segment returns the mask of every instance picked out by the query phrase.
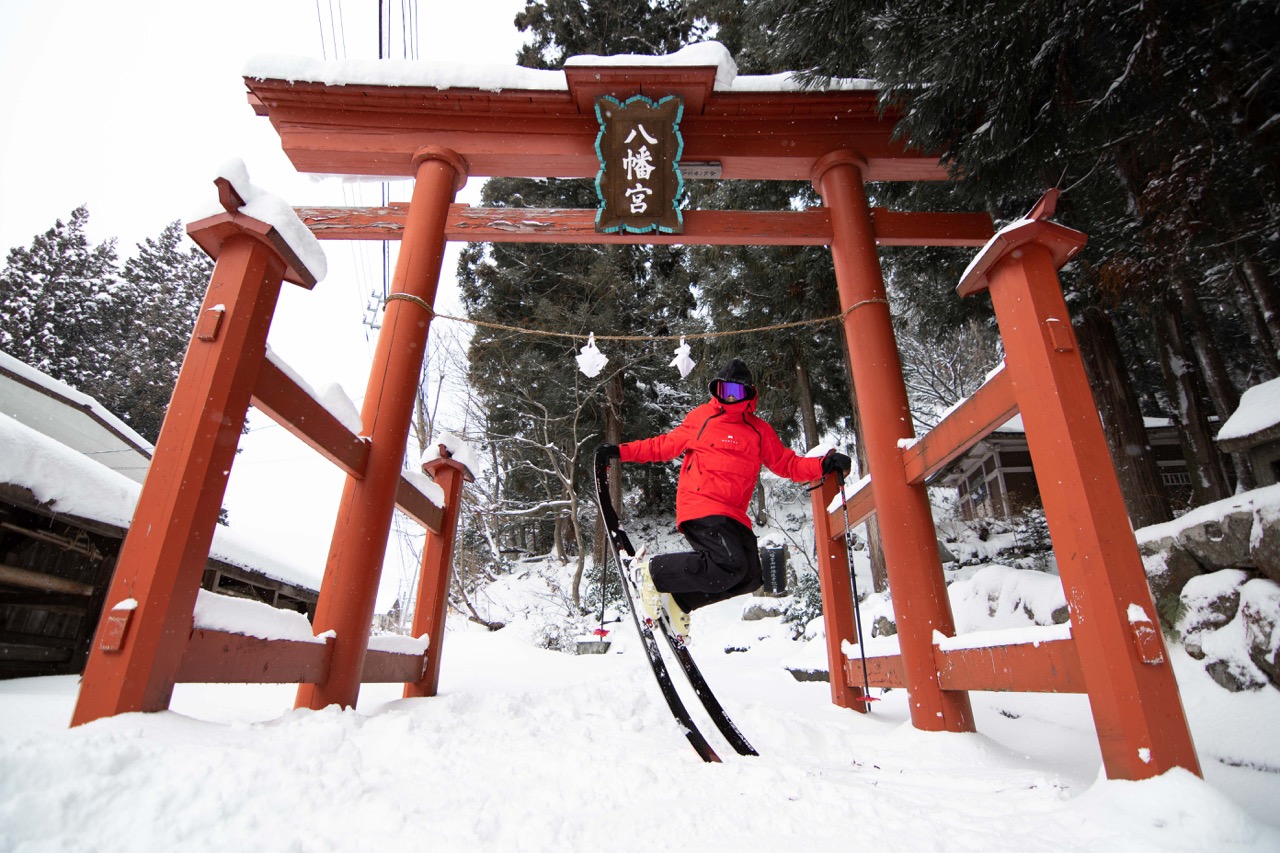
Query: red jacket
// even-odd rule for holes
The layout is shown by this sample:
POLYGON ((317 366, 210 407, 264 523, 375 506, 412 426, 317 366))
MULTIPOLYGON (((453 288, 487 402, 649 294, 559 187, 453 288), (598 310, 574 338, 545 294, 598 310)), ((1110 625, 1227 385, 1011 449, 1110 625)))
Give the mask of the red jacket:
POLYGON ((690 519, 723 514, 751 527, 747 510, 763 464, 778 475, 800 483, 821 478, 822 457, 801 457, 783 445, 771 425, 754 415, 755 399, 727 404, 713 398, 689 413, 679 426, 665 434, 620 445, 620 459, 625 462, 665 462, 685 453, 677 490, 676 515, 677 526, 690 519))

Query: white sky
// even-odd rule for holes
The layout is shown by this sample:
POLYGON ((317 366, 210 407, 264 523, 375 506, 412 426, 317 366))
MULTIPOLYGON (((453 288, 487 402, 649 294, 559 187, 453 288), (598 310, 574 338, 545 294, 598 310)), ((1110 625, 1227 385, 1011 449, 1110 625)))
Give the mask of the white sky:
MULTIPOLYGON (((255 116, 246 102, 242 71, 248 59, 261 53, 323 58, 376 59, 378 3, 329 0, 228 0, 214 5, 155 0, 0 0, 0 209, 0 252, 26 245, 82 203, 90 208, 89 237, 96 243, 116 236, 122 260, 174 219, 186 221, 208 207, 217 170, 230 157, 244 160, 253 183, 293 204, 370 205, 382 201, 379 183, 348 184, 298 175, 286 159, 268 120, 255 116)), ((255 411, 233 471, 226 502, 233 526, 320 573, 342 482, 337 470, 255 411)), ((361 323, 370 292, 383 286, 380 244, 327 243, 328 276, 310 293, 286 284, 270 337, 271 348, 315 388, 339 382, 358 406, 363 396, 375 334, 361 323)), ((525 0, 471 0, 465 3, 418 0, 418 58, 450 62, 512 64, 523 38, 511 22, 525 0)), ((439 308, 456 314, 452 280, 457 255, 446 256, 439 308)), ((403 57, 399 3, 393 3, 391 57, 403 57)), ((388 607, 395 596, 397 570, 388 566, 378 607, 388 607)), ((431 329, 434 342, 459 333, 455 323, 436 322, 431 329)), ((476 203, 480 182, 471 181, 458 200, 476 203)), ((391 184, 391 199, 408 199, 408 183, 391 184)))

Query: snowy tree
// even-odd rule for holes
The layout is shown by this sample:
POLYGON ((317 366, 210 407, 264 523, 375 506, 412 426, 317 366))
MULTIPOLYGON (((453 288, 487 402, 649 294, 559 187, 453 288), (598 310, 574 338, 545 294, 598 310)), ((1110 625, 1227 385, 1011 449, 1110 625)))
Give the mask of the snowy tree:
POLYGON ((138 246, 138 253, 125 263, 122 276, 135 308, 120 339, 105 388, 113 409, 143 435, 153 441, 158 435, 213 268, 212 262, 197 248, 191 245, 184 247, 185 235, 181 224, 175 220, 155 238, 148 238, 138 246))
MULTIPOLYGON (((1127 364, 1142 365, 1179 360, 1195 374, 1191 387, 1182 387, 1167 370, 1157 390, 1139 389, 1103 404, 1104 412, 1137 398, 1159 400, 1183 427, 1193 470, 1209 470, 1220 464, 1211 447, 1208 418, 1233 402, 1230 392, 1196 405, 1208 389, 1254 383, 1276 369, 1275 285, 1280 262, 1279 181, 1274 157, 1280 96, 1280 8, 1245 0, 1216 4, 1183 2, 1126 6, 997 0, 985 3, 864 0, 762 0, 750 9, 761 24, 776 24, 773 54, 811 76, 869 76, 884 84, 884 104, 903 111, 898 130, 921 146, 938 152, 964 179, 947 189, 1003 218, 1018 216, 1049 185, 1065 188, 1059 218, 1091 235, 1089 246, 1063 278, 1075 309, 1100 307, 1087 328, 1111 336, 1104 324, 1125 324, 1128 334, 1118 336, 1127 364), (1171 334, 1170 317, 1194 331, 1171 334), (1182 354, 1170 349, 1183 337, 1189 342, 1182 354)), ((1145 447, 1145 435, 1113 436, 1113 447, 1145 447)), ((1128 381, 1150 374, 1120 370, 1106 375, 1128 381)), ((1112 392, 1095 372, 1095 389, 1104 396, 1112 392)), ((1122 469, 1134 457, 1116 457, 1122 469)))
POLYGON ((52 229, 34 239, 30 247, 12 249, 0 278, 0 300, 6 308, 0 318, 0 349, 97 399, 149 440, 156 441, 213 264, 195 247, 182 248, 184 233, 178 221, 167 226, 157 238, 144 241, 119 271, 114 239, 93 247, 84 231, 90 213, 82 206, 65 223, 59 220, 52 229))
MULTIPOLYGON (((485 402, 502 481, 497 493, 507 505, 506 535, 526 549, 576 559, 580 577, 588 541, 578 509, 582 483, 590 483, 590 457, 595 444, 651 433, 671 426, 673 391, 662 377, 672 356, 666 342, 610 342, 608 372, 593 380, 576 372, 573 358, 582 341, 479 327, 471 341, 469 380, 485 402)), ((517 328, 583 335, 661 336, 694 329, 692 299, 676 247, 501 244, 469 246, 461 256, 459 278, 469 316, 517 328)), ((608 3, 549 0, 528 3, 515 21, 531 38, 516 60, 527 67, 559 68, 568 56, 586 54, 669 53, 683 45, 689 31, 682 3, 641 0, 608 3)), ((483 192, 484 205, 499 207, 595 208, 596 194, 591 180, 490 179, 483 192)), ((638 472, 655 491, 658 501, 670 496, 669 472, 638 472)))
POLYGON ((121 290, 114 239, 93 247, 85 232, 90 212, 83 206, 74 210, 66 223, 60 219, 47 232, 34 238, 29 247, 11 249, 0 277, 0 349, 59 380, 92 395, 97 389, 97 378, 110 370, 113 349, 132 309, 121 290))

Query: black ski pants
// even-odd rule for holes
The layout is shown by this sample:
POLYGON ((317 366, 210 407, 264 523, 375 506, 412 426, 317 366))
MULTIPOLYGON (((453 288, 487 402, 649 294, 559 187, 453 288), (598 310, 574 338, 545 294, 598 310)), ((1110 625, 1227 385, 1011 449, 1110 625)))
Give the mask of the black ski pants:
POLYGON ((749 527, 727 516, 714 515, 686 521, 678 527, 694 550, 654 556, 650 562, 650 572, 657 590, 671 594, 677 604, 686 612, 742 594, 753 592, 762 586, 762 571, 756 537, 749 527))

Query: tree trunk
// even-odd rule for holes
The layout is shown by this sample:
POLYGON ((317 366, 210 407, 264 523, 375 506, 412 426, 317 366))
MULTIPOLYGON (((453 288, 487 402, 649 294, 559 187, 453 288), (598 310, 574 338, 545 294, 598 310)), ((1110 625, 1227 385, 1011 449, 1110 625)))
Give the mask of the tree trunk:
POLYGON ((1083 361, 1091 382, 1113 462, 1133 527, 1139 528, 1171 520, 1172 515, 1148 438, 1142 414, 1127 371, 1114 326, 1104 311, 1096 306, 1081 311, 1078 329, 1083 361))
MULTIPOLYGON (((1230 377, 1205 315, 1194 290, 1183 275, 1175 273, 1175 282, 1183 315, 1189 324, 1191 346, 1201 373, 1205 379, 1205 386, 1220 426, 1234 413, 1239 404, 1239 395, 1230 377)), ((1237 453, 1229 456, 1230 465, 1235 470, 1237 491, 1250 490, 1257 486, 1247 454, 1237 453)))
POLYGON ((1235 265, 1228 280, 1235 295, 1235 302, 1240 310, 1240 314, 1249 329, 1250 337, 1259 360, 1254 365, 1250 375, 1250 380, 1265 381, 1280 376, 1280 355, 1277 351, 1276 343, 1265 321, 1262 309, 1254 297, 1254 293, 1244 273, 1242 266, 1235 265))
POLYGON ((1189 352, 1183 333, 1180 310, 1176 301, 1161 297, 1153 307, 1152 319, 1159 351, 1159 358, 1168 394, 1176 409, 1174 416, 1182 438, 1183 450, 1192 479, 1194 505, 1202 505, 1226 498, 1230 492, 1219 454, 1214 445, 1198 384, 1198 375, 1194 368, 1194 356, 1189 352))
POLYGON ((1280 342, 1280 294, 1262 264, 1252 258, 1242 262, 1239 268, 1257 304, 1261 310, 1264 323, 1270 335, 1271 345, 1268 349, 1274 356, 1277 352, 1277 342, 1280 342))
POLYGON ((806 450, 811 449, 819 443, 819 433, 814 403, 808 370, 800 351, 797 347, 793 352, 793 357, 796 379, 796 390, 797 402, 802 421, 802 427, 806 450))

